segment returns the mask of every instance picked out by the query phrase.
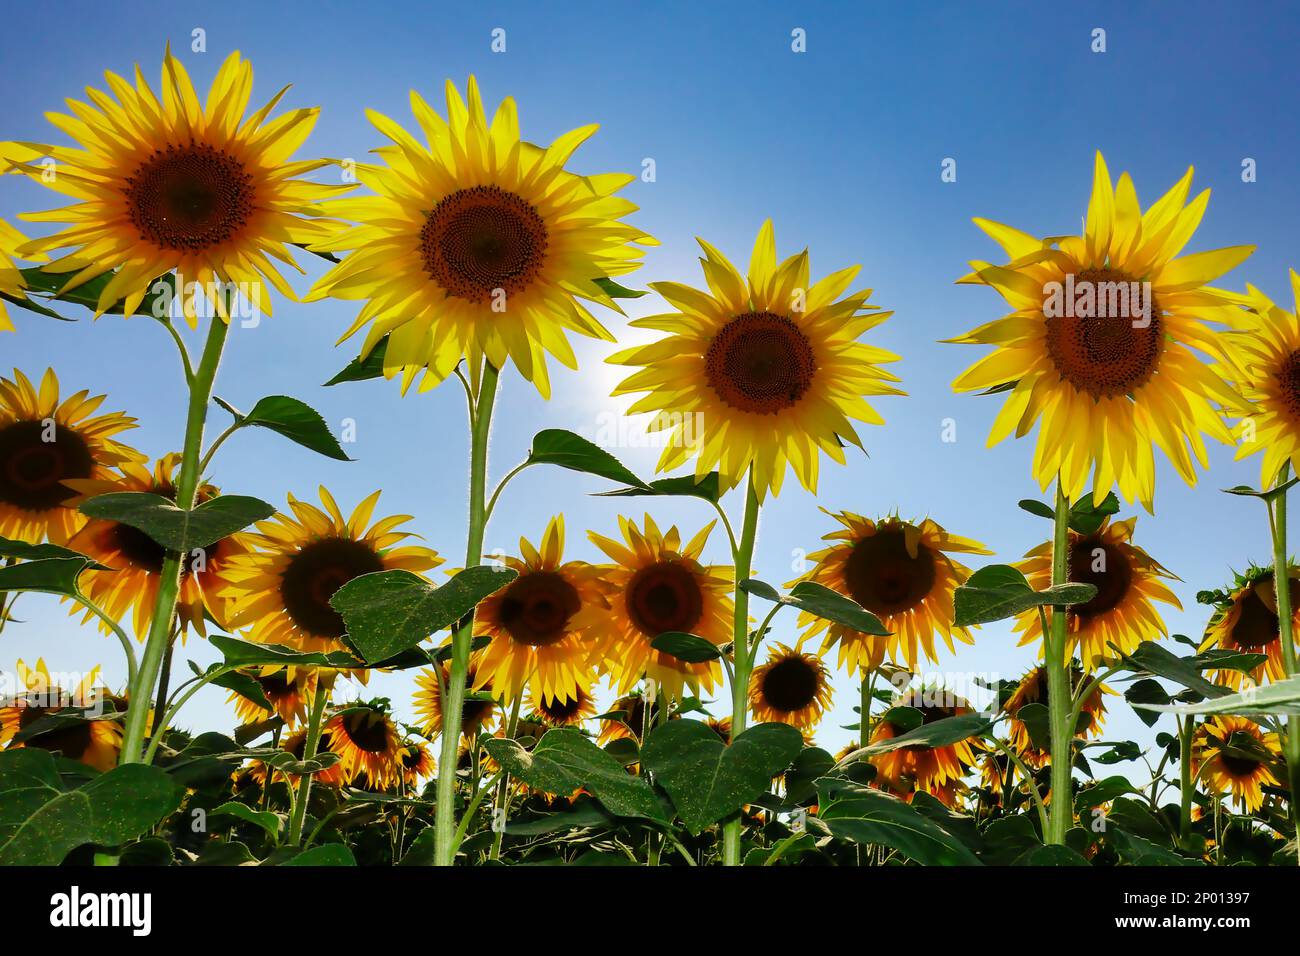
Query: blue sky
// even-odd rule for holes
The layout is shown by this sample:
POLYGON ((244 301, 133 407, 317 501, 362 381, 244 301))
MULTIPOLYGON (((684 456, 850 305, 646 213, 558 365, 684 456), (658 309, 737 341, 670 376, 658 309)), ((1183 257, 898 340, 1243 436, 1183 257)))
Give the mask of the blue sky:
MULTIPOLYGON (((477 74, 488 104, 515 95, 525 137, 541 143, 589 121, 602 127, 571 164, 580 172, 633 171, 653 158, 657 181, 633 183, 626 194, 642 208, 634 220, 663 242, 627 284, 669 279, 700 284, 696 234, 743 262, 762 219, 772 217, 782 256, 809 246, 815 276, 860 262, 874 301, 897 312, 870 340, 896 352, 908 397, 879 401, 888 425, 864 433, 870 457, 852 453, 847 468, 826 464, 816 500, 793 483, 763 511, 755 574, 784 583, 799 550, 812 551, 832 523, 817 507, 931 517, 1013 561, 1045 537, 1049 525, 1016 509, 1016 500, 1040 494, 1029 476, 1032 440, 984 447, 1000 399, 953 395, 950 381, 983 352, 939 342, 1004 312, 993 291, 953 285, 969 260, 999 255, 970 219, 982 215, 1041 235, 1077 231, 1088 198, 1094 150, 1104 151, 1114 175, 1129 169, 1145 205, 1195 165, 1195 188, 1213 188, 1208 214, 1188 251, 1254 242, 1259 252, 1220 283, 1239 290, 1249 280, 1285 301, 1287 267, 1299 264, 1294 226, 1300 191, 1293 164, 1300 137, 1294 70, 1295 15, 1283 6, 963 4, 577 4, 227 4, 135 3, 118 12, 90 3, 11 8, 0 44, 0 139, 62 141, 41 115, 138 62, 153 80, 168 40, 203 88, 232 48, 253 61, 257 104, 291 82, 283 108, 320 104, 323 114, 300 156, 362 157, 382 140, 362 115, 371 107, 413 127, 406 96, 413 86, 437 104, 445 79, 477 74), (506 52, 491 53, 492 29, 505 29, 506 52), (207 53, 190 51, 194 29, 206 30, 207 53), (806 30, 807 52, 791 52, 793 29, 806 30), (1093 29, 1106 30, 1106 53, 1091 52, 1093 29), (1257 182, 1241 181, 1244 158, 1256 160, 1257 182), (941 182, 941 162, 956 160, 956 182, 941 182), (941 441, 942 421, 956 421, 957 442, 941 441)), ((381 512, 415 514, 412 528, 456 564, 464 550, 464 397, 455 385, 402 399, 394 382, 321 388, 354 354, 354 344, 333 345, 355 314, 352 303, 276 304, 274 318, 233 333, 216 394, 245 409, 264 394, 292 394, 316 406, 332 424, 356 420, 355 463, 330 462, 269 434, 243 434, 220 452, 211 476, 225 490, 283 503, 286 491, 309 499, 324 482, 347 507, 382 486, 381 512)), ((178 448, 183 430, 182 384, 171 345, 153 321, 110 317, 66 325, 18 312, 17 333, 0 336, 0 366, 37 375, 52 364, 69 392, 85 386, 141 419, 130 441, 153 456, 178 448)), ((1259 478, 1257 461, 1237 464, 1219 447, 1198 488, 1189 490, 1166 464, 1158 469, 1156 515, 1139 517, 1137 541, 1179 575, 1184 611, 1165 615, 1171 629, 1199 636, 1209 613, 1193 597, 1270 550, 1261 506, 1215 490, 1259 478)), ((623 405, 606 397, 618 374, 602 362, 612 346, 581 342, 579 373, 553 367, 554 398, 546 404, 513 372, 507 373, 490 455, 496 477, 522 459, 536 430, 553 426, 591 435, 623 405)), ((519 534, 537 539, 553 509, 566 513, 570 557, 600 559, 582 532, 615 530, 617 510, 596 480, 537 467, 511 485, 487 534, 487 549, 514 552, 519 534)), ((0 639, 0 667, 44 655, 53 670, 77 670, 100 661, 114 686, 124 680, 114 641, 75 626, 55 600, 29 595, 0 639)), ((990 626, 935 670, 1016 677, 1032 663, 1032 649, 1016 647, 1008 625, 990 626)), ((0 217, 57 205, 59 197, 13 176, 0 183, 0 217)), ((840 674, 836 704, 817 739, 832 750, 846 742, 857 689, 840 674)), ((225 729, 234 719, 215 691, 194 699, 181 723, 225 729)), ((690 535, 711 516, 700 503, 662 502, 653 513, 690 535)), ((409 676, 372 682, 409 715, 409 676)), ((658 454, 650 448, 612 448, 628 465, 648 475, 658 454)), ((1121 702, 1108 725, 1116 739, 1144 733, 1121 702)), ((182 654, 206 663, 213 650, 193 637, 182 654)), ((628 307, 632 315, 664 310, 649 296, 628 307)), ((709 545, 713 561, 729 560, 720 532, 709 545)), ((300 291, 322 270, 305 256, 300 291)), ((777 624, 777 639, 792 640, 792 618, 777 624)), ((606 314, 609 326, 630 343, 619 315, 606 314)))

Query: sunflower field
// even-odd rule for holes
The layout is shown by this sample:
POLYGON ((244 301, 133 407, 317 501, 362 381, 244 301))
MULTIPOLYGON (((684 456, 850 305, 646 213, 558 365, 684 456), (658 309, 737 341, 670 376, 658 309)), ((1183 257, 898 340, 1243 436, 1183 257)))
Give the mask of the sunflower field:
MULTIPOLYGON (((157 58, 137 64, 86 40, 86 60, 11 97, 0 133, 0 245, 0 717, 0 864, 27 866, 636 866, 640 867, 1279 866, 1300 862, 1300 571, 1288 533, 1288 494, 1300 477, 1300 273, 1251 272, 1257 244, 1205 242, 1211 195, 1191 169, 1161 178, 1130 144, 1103 134, 1050 171, 1054 193, 1020 229, 994 205, 956 222, 966 258, 911 282, 952 285, 957 309, 912 315, 898 303, 905 281, 845 261, 840 223, 822 253, 816 217, 767 211, 762 193, 701 202, 700 220, 656 237, 654 162, 603 162, 641 149, 631 124, 556 126, 586 111, 580 82, 564 104, 493 74, 495 32, 474 27, 484 47, 473 75, 432 64, 391 90, 387 72, 352 71, 327 87, 366 123, 353 157, 313 143, 335 106, 310 106, 315 76, 265 89, 228 30, 150 32, 157 58), (883 438, 910 401, 962 434, 961 457, 940 458, 931 424, 883 438), (1158 537, 1157 488, 1186 504, 1179 538, 1158 537), (573 399, 583 383, 618 413, 597 429, 573 399), (783 523, 798 553, 764 546, 760 531, 783 523), (953 360, 960 369, 932 390, 925 375, 953 360), (718 209, 743 210, 744 244, 718 209), (909 481, 947 493, 908 495, 909 481)), ((780 55, 798 58, 818 36, 778 17, 780 55)), ((773 183, 772 193, 853 188, 827 181, 773 183)), ((836 131, 823 129, 801 147, 833 150, 836 131)), ((936 156, 925 174, 941 191, 948 169, 936 156)), ((732 189, 722 156, 708 190, 732 189)), ((1252 239, 1243 216, 1218 229, 1252 239)))

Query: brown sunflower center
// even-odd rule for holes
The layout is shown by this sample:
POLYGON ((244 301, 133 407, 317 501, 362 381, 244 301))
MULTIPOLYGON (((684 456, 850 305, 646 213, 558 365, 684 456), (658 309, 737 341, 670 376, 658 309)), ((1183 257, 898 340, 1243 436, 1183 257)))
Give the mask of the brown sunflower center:
POLYGON ((811 344, 803 332, 787 317, 768 312, 753 312, 734 317, 715 335, 705 354, 705 373, 708 384, 723 402, 737 410, 762 414, 773 414, 795 406, 812 385, 816 370, 816 362, 811 344))
POLYGON ((703 593, 695 576, 690 569, 675 561, 664 561, 641 569, 634 574, 624 592, 629 619, 646 637, 653 638, 667 632, 692 632, 703 615, 703 593))
POLYGON ((930 594, 936 579, 936 563, 934 554, 924 543, 918 542, 915 557, 908 552, 904 530, 900 528, 885 528, 855 544, 845 566, 845 579, 851 595, 860 605, 878 615, 899 614, 916 607, 930 594))
POLYGON ((33 420, 16 422, 0 427, 0 502, 23 510, 37 512, 61 506, 73 496, 73 492, 61 483, 66 480, 87 478, 91 475, 95 464, 89 445, 76 431, 33 420))
POLYGON ((1300 348, 1290 353, 1281 364, 1276 373, 1276 382, 1280 400, 1286 412, 1293 421, 1300 422, 1300 348))
POLYGON ((579 697, 561 699, 557 696, 542 702, 540 709, 543 715, 550 721, 556 723, 563 723, 571 721, 581 712, 583 700, 579 697))
MULTIPOLYGON (((1258 586, 1260 581, 1248 588, 1238 602, 1238 617, 1231 631, 1231 640, 1236 647, 1248 651, 1260 651, 1280 639, 1280 624, 1278 614, 1264 602, 1259 593, 1258 586)), ((1300 596, 1300 586, 1293 580, 1291 586, 1292 607, 1297 607, 1296 601, 1300 596)), ((1268 582, 1270 578, 1263 578, 1261 582, 1268 582)))
POLYGON ((252 215, 256 203, 252 176, 241 161, 227 153, 205 144, 192 143, 154 151, 126 181, 127 213, 142 238, 162 248, 184 252, 202 252, 237 237, 252 215))
MULTIPOLYGON (((46 732, 40 733, 26 741, 25 746, 60 752, 69 759, 78 760, 86 753, 93 739, 90 721, 79 721, 46 732)), ((20 709, 18 722, 20 730, 53 713, 51 709, 39 706, 25 706, 20 709)))
POLYGON ((1070 555, 1069 582, 1095 585, 1098 593, 1086 603, 1069 607, 1069 612, 1075 616, 1087 620, 1113 610, 1122 602, 1132 585, 1133 567, 1124 551, 1095 537, 1079 539, 1072 545, 1070 555))
POLYGON ((389 738, 387 723, 381 716, 372 711, 362 709, 343 715, 341 725, 350 742, 359 749, 367 753, 383 753, 388 750, 389 738))
POLYGON ((817 668, 801 656, 792 656, 777 661, 765 672, 761 685, 762 696, 766 703, 774 709, 783 713, 794 713, 807 707, 815 701, 820 683, 820 674, 817 668))
POLYGON ((1081 391, 1086 391, 1096 398, 1129 395, 1148 381, 1158 366, 1163 339, 1160 309, 1152 295, 1147 302, 1148 313, 1143 317, 1140 298, 1133 293, 1143 287, 1125 273, 1111 268, 1084 270, 1074 278, 1074 288, 1093 290, 1093 306, 1079 309, 1045 309, 1046 348, 1060 376, 1081 391))
POLYGON ((501 602, 499 612, 501 622, 513 639, 534 647, 548 646, 557 643, 567 635, 569 619, 581 609, 581 598, 575 587, 561 574, 551 571, 537 571, 522 575, 508 586, 501 602))
POLYGON ((476 186, 454 192, 442 199, 428 215, 420 234, 420 249, 425 271, 448 295, 483 303, 501 290, 508 295, 524 291, 535 281, 544 263, 548 241, 546 224, 534 207, 519 196, 495 186, 476 186))
POLYGON ((345 538, 324 538, 306 545, 291 558, 281 577, 280 593, 286 612, 299 628, 314 636, 336 638, 345 633, 345 624, 340 614, 329 604, 329 600, 339 588, 356 577, 385 569, 382 561, 370 544, 345 538))

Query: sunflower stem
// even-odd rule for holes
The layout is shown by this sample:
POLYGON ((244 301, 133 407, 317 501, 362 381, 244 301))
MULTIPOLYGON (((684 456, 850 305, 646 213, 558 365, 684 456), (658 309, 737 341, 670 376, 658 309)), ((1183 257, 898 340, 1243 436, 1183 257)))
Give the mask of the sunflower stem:
MULTIPOLYGON (((1072 693, 1069 685, 1066 655, 1066 610, 1064 606, 1053 606, 1051 613, 1049 630, 1044 635, 1044 660, 1047 671, 1050 715, 1050 828, 1044 839, 1047 844, 1064 845, 1067 833, 1072 823, 1071 777, 1073 730, 1069 722, 1072 705, 1072 693)), ((1058 476, 1056 492, 1051 585, 1055 586, 1067 583, 1069 571, 1069 504, 1058 476)))
MULTIPOLYGON (((500 859, 504 836, 504 821, 509 795, 509 775, 503 768, 499 774, 492 816, 493 830, 493 841, 489 857, 492 862, 500 859), (500 828, 496 825, 498 820, 502 821, 500 828)), ((505 737, 513 740, 517 732, 523 689, 520 687, 519 693, 512 705, 505 737)), ((468 808, 467 814, 471 812, 468 808)))
MULTIPOLYGON (((160 585, 144 650, 135 679, 129 686, 127 714, 123 734, 121 764, 139 762, 143 759, 143 744, 148 716, 166 649, 169 644, 179 591, 182 554, 169 552, 165 555, 160 572, 160 585)), ((210 321, 208 334, 198 367, 190 380, 187 419, 181 465, 176 487, 176 506, 185 510, 193 509, 200 473, 200 458, 208 407, 216 375, 229 331, 228 322, 215 317, 210 321)))
MULTIPOLYGON (((1273 519, 1271 523, 1274 564, 1274 588, 1279 624, 1279 636, 1282 646, 1284 672, 1288 678, 1296 675, 1297 665, 1294 643, 1289 564, 1287 549, 1287 516, 1286 491, 1282 490, 1271 504, 1273 519)), ((1300 801, 1295 796, 1300 793, 1300 719, 1292 715, 1287 719, 1284 751, 1287 767, 1291 797, 1290 804, 1295 831, 1295 841, 1298 859, 1300 859, 1300 801)), ((1281 488, 1290 477, 1290 461, 1283 463, 1276 480, 1275 488, 1281 488)))
MULTIPOLYGON (((472 611, 461 623, 453 637, 453 651, 443 710, 440 753, 436 789, 435 828, 435 866, 453 866, 456 850, 455 788, 458 744, 461 732, 467 673, 473 638, 474 615, 472 611)), ((465 568, 481 566, 486 519, 486 487, 488 438, 499 378, 498 370, 485 360, 472 415, 469 496, 469 520, 465 568)))
POLYGON ((1194 788, 1191 771, 1192 755, 1193 724, 1194 718, 1190 715, 1178 721, 1180 750, 1180 841, 1185 844, 1191 836, 1192 823, 1191 816, 1194 788))
MULTIPOLYGON (((317 756, 321 734, 323 716, 329 695, 329 690, 323 681, 318 681, 311 709, 309 713, 306 737, 304 742, 303 761, 309 761, 317 756)), ((290 847, 300 845, 312 784, 313 773, 304 773, 299 780, 297 794, 293 809, 288 839, 290 847)))
MULTIPOLYGON (((760 505, 751 470, 747 483, 746 503, 740 537, 733 556, 736 587, 735 595, 733 636, 734 676, 732 683, 732 715, 731 738, 732 743, 746 730, 748 710, 748 687, 752 664, 748 636, 748 593, 739 588, 739 584, 750 576, 760 505)), ((741 862, 742 817, 738 813, 723 824, 723 861, 725 866, 739 866, 741 862)))

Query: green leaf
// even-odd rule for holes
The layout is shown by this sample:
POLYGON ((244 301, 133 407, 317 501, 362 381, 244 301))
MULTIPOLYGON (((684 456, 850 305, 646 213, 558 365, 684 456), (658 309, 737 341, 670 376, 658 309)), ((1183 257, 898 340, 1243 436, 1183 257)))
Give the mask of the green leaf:
MULTIPOLYGON (((116 275, 116 271, 107 272, 88 281, 64 294, 58 294, 72 277, 67 273, 47 272, 40 266, 20 269, 27 291, 43 294, 56 301, 63 301, 97 311, 100 293, 116 275)), ((160 318, 168 314, 173 297, 174 277, 168 274, 154 279, 148 286, 149 290, 141 304, 136 310, 136 315, 153 315, 160 318)), ((124 300, 118 300, 105 308, 105 313, 121 315, 124 311, 124 300)), ((46 312, 42 306, 32 310, 46 312)), ((28 307, 32 307, 24 303, 16 303, 28 307)))
POLYGON ((335 460, 350 461, 321 415, 303 401, 287 396, 268 396, 259 400, 247 415, 243 415, 227 403, 216 400, 235 417, 238 427, 262 427, 277 433, 304 447, 335 460))
POLYGON ((1138 706, 1144 704, 1168 705, 1171 699, 1163 686, 1157 681, 1151 678, 1143 678, 1132 683, 1126 690, 1124 695, 1126 700, 1135 710, 1136 715, 1146 726, 1150 727, 1160 720, 1160 714, 1138 706))
POLYGON ((108 570, 105 566, 97 563, 87 556, 71 549, 47 543, 35 544, 0 537, 0 557, 15 558, 26 561, 49 559, 79 559, 87 562, 87 567, 99 570, 108 570))
POLYGON ((819 781, 819 818, 829 826, 833 835, 862 845, 875 844, 888 846, 922 865, 952 866, 957 865, 983 865, 968 847, 933 820, 892 795, 836 777, 827 777, 819 781))
POLYGON ((1087 859, 1071 848, 1061 845, 1044 845, 1031 850, 1016 861, 1018 865, 1029 866, 1080 866, 1087 867, 1091 865, 1087 859))
POLYGON ((261 500, 246 496, 221 496, 207 500, 188 512, 180 508, 172 501, 160 495, 143 492, 115 492, 94 497, 83 503, 79 509, 89 517, 119 522, 141 530, 157 543, 171 551, 184 553, 210 545, 274 514, 275 508, 261 500))
POLYGON ((756 579, 747 579, 740 584, 741 589, 775 603, 794 607, 818 617, 869 635, 885 636, 891 633, 875 615, 847 596, 816 582, 804 581, 797 583, 788 595, 782 596, 775 587, 756 579))
POLYGON ((1053 508, 1045 503, 1035 499, 1023 499, 1018 502, 1019 508, 1033 515, 1054 521, 1055 515, 1053 508))
POLYGON ((875 742, 857 752, 863 757, 870 757, 913 746, 933 748, 944 746, 984 734, 992 725, 994 719, 982 714, 965 714, 941 719, 929 723, 925 723, 899 736, 875 742))
POLYGON ((721 494, 718 472, 710 472, 697 481, 693 475, 687 475, 655 480, 646 483, 605 492, 600 492, 595 496, 620 497, 643 496, 681 496, 696 497, 714 503, 718 502, 721 494))
POLYGON ((533 789, 567 796, 582 786, 592 793, 609 812, 618 816, 644 818, 660 823, 668 823, 661 801, 644 779, 629 774, 617 759, 603 751, 579 731, 566 728, 555 728, 547 731, 531 751, 527 751, 514 740, 494 738, 484 744, 492 756, 507 772, 521 779, 533 789))
POLYGON ((229 801, 209 811, 207 816, 214 817, 226 816, 239 819, 257 826, 264 830, 272 840, 277 839, 283 820, 282 815, 269 811, 258 811, 244 804, 233 801, 229 801))
POLYGON ((616 820, 594 800, 582 800, 570 810, 544 814, 534 819, 522 822, 506 822, 506 833, 515 836, 537 836, 577 829, 611 829, 615 826, 616 820))
POLYGON ((1186 858, 1160 845, 1112 825, 1108 825, 1105 834, 1105 839, 1114 847, 1122 862, 1137 866, 1194 866, 1203 865, 1202 861, 1186 858))
POLYGON ((706 639, 693 634, 681 632, 666 632, 652 639, 651 647, 678 660, 689 663, 702 663, 722 657, 719 647, 706 639))
POLYGON ((46 558, 22 562, 0 568, 0 592, 34 591, 52 593, 70 597, 78 595, 77 582, 80 574, 88 568, 96 566, 92 560, 83 556, 74 558, 46 558))
POLYGON ((518 575, 513 569, 481 566, 463 570, 441 586, 433 585, 411 572, 403 570, 382 571, 359 576, 340 587, 329 602, 343 617, 347 631, 347 641, 367 663, 375 663, 397 655, 464 617, 482 600, 508 584, 518 575))
POLYGON ((224 654, 224 665, 243 667, 258 665, 277 664, 314 667, 345 668, 365 667, 364 662, 343 651, 317 652, 305 652, 286 646, 251 642, 232 637, 214 634, 209 636, 209 642, 224 654))
POLYGON ((349 867, 356 866, 356 861, 351 851, 346 845, 338 843, 329 843, 309 848, 285 862, 279 866, 334 867, 344 866, 349 867))
POLYGON ((24 309, 41 315, 45 317, 67 322, 76 321, 58 313, 34 300, 22 295, 0 291, 0 299, 24 309))
MULTIPOLYGON (((1230 693, 1230 688, 1213 683, 1201 676, 1201 671, 1210 666, 1198 657, 1178 657, 1161 645, 1153 641, 1143 641, 1133 652, 1123 657, 1124 663, 1132 669, 1170 680, 1209 698, 1224 697, 1230 693)), ((1135 706, 1151 709, 1161 709, 1148 703, 1137 702, 1135 706)))
POLYGON ((750 728, 736 737, 730 746, 724 745, 715 732, 703 722, 684 719, 663 723, 650 733, 641 751, 642 763, 669 794, 680 817, 691 833, 697 835, 710 825, 735 812, 769 790, 773 777, 785 771, 802 749, 802 736, 795 728, 779 723, 763 723, 750 728))
POLYGON ((1037 702, 1032 702, 1019 707, 1014 715, 1025 727, 1030 737, 1031 742, 1037 749, 1045 751, 1050 750, 1050 711, 1044 704, 1037 702))
POLYGON ((576 471, 595 475, 638 488, 649 488, 639 478, 624 466, 612 455, 588 440, 568 431, 557 429, 547 429, 536 434, 527 460, 527 464, 550 464, 576 471))
POLYGON ((1118 797, 1139 792, 1126 777, 1116 775, 1104 779, 1082 789, 1076 794, 1074 802, 1076 815, 1083 816, 1087 810, 1112 801, 1118 797))
POLYGON ((1119 500, 1113 492, 1109 492, 1100 504, 1093 506, 1092 494, 1086 494, 1074 503, 1070 511, 1068 522, 1070 529, 1084 536, 1092 535, 1099 529, 1107 518, 1119 512, 1119 500))
POLYGON ((390 336, 386 335, 378 341, 365 357, 359 356, 328 381, 323 384, 327 387, 347 382, 370 380, 383 377, 385 356, 390 336))
POLYGON ((648 293, 644 290, 634 290, 626 288, 608 277, 600 277, 593 280, 594 284, 600 287, 610 298, 640 298, 648 293))
POLYGON ((1263 491, 1252 488, 1246 485, 1240 485, 1229 488, 1221 489, 1226 493, 1241 496, 1251 496, 1260 498, 1267 502, 1271 502, 1283 494, 1300 481, 1300 476, 1296 476, 1281 485, 1263 491))
POLYGON ((955 591, 955 622, 959 627, 986 623, 1012 617, 1037 606, 1063 606, 1086 603, 1097 594, 1095 585, 1080 583, 1070 583, 1057 585, 1040 592, 1035 592, 1019 569, 1005 565, 991 565, 980 569, 955 591))
POLYGON ((1228 714, 1254 717, 1274 715, 1300 715, 1300 676, 1220 696, 1216 699, 1178 705, 1165 705, 1138 703, 1137 707, 1182 715, 1195 714, 1228 714))

